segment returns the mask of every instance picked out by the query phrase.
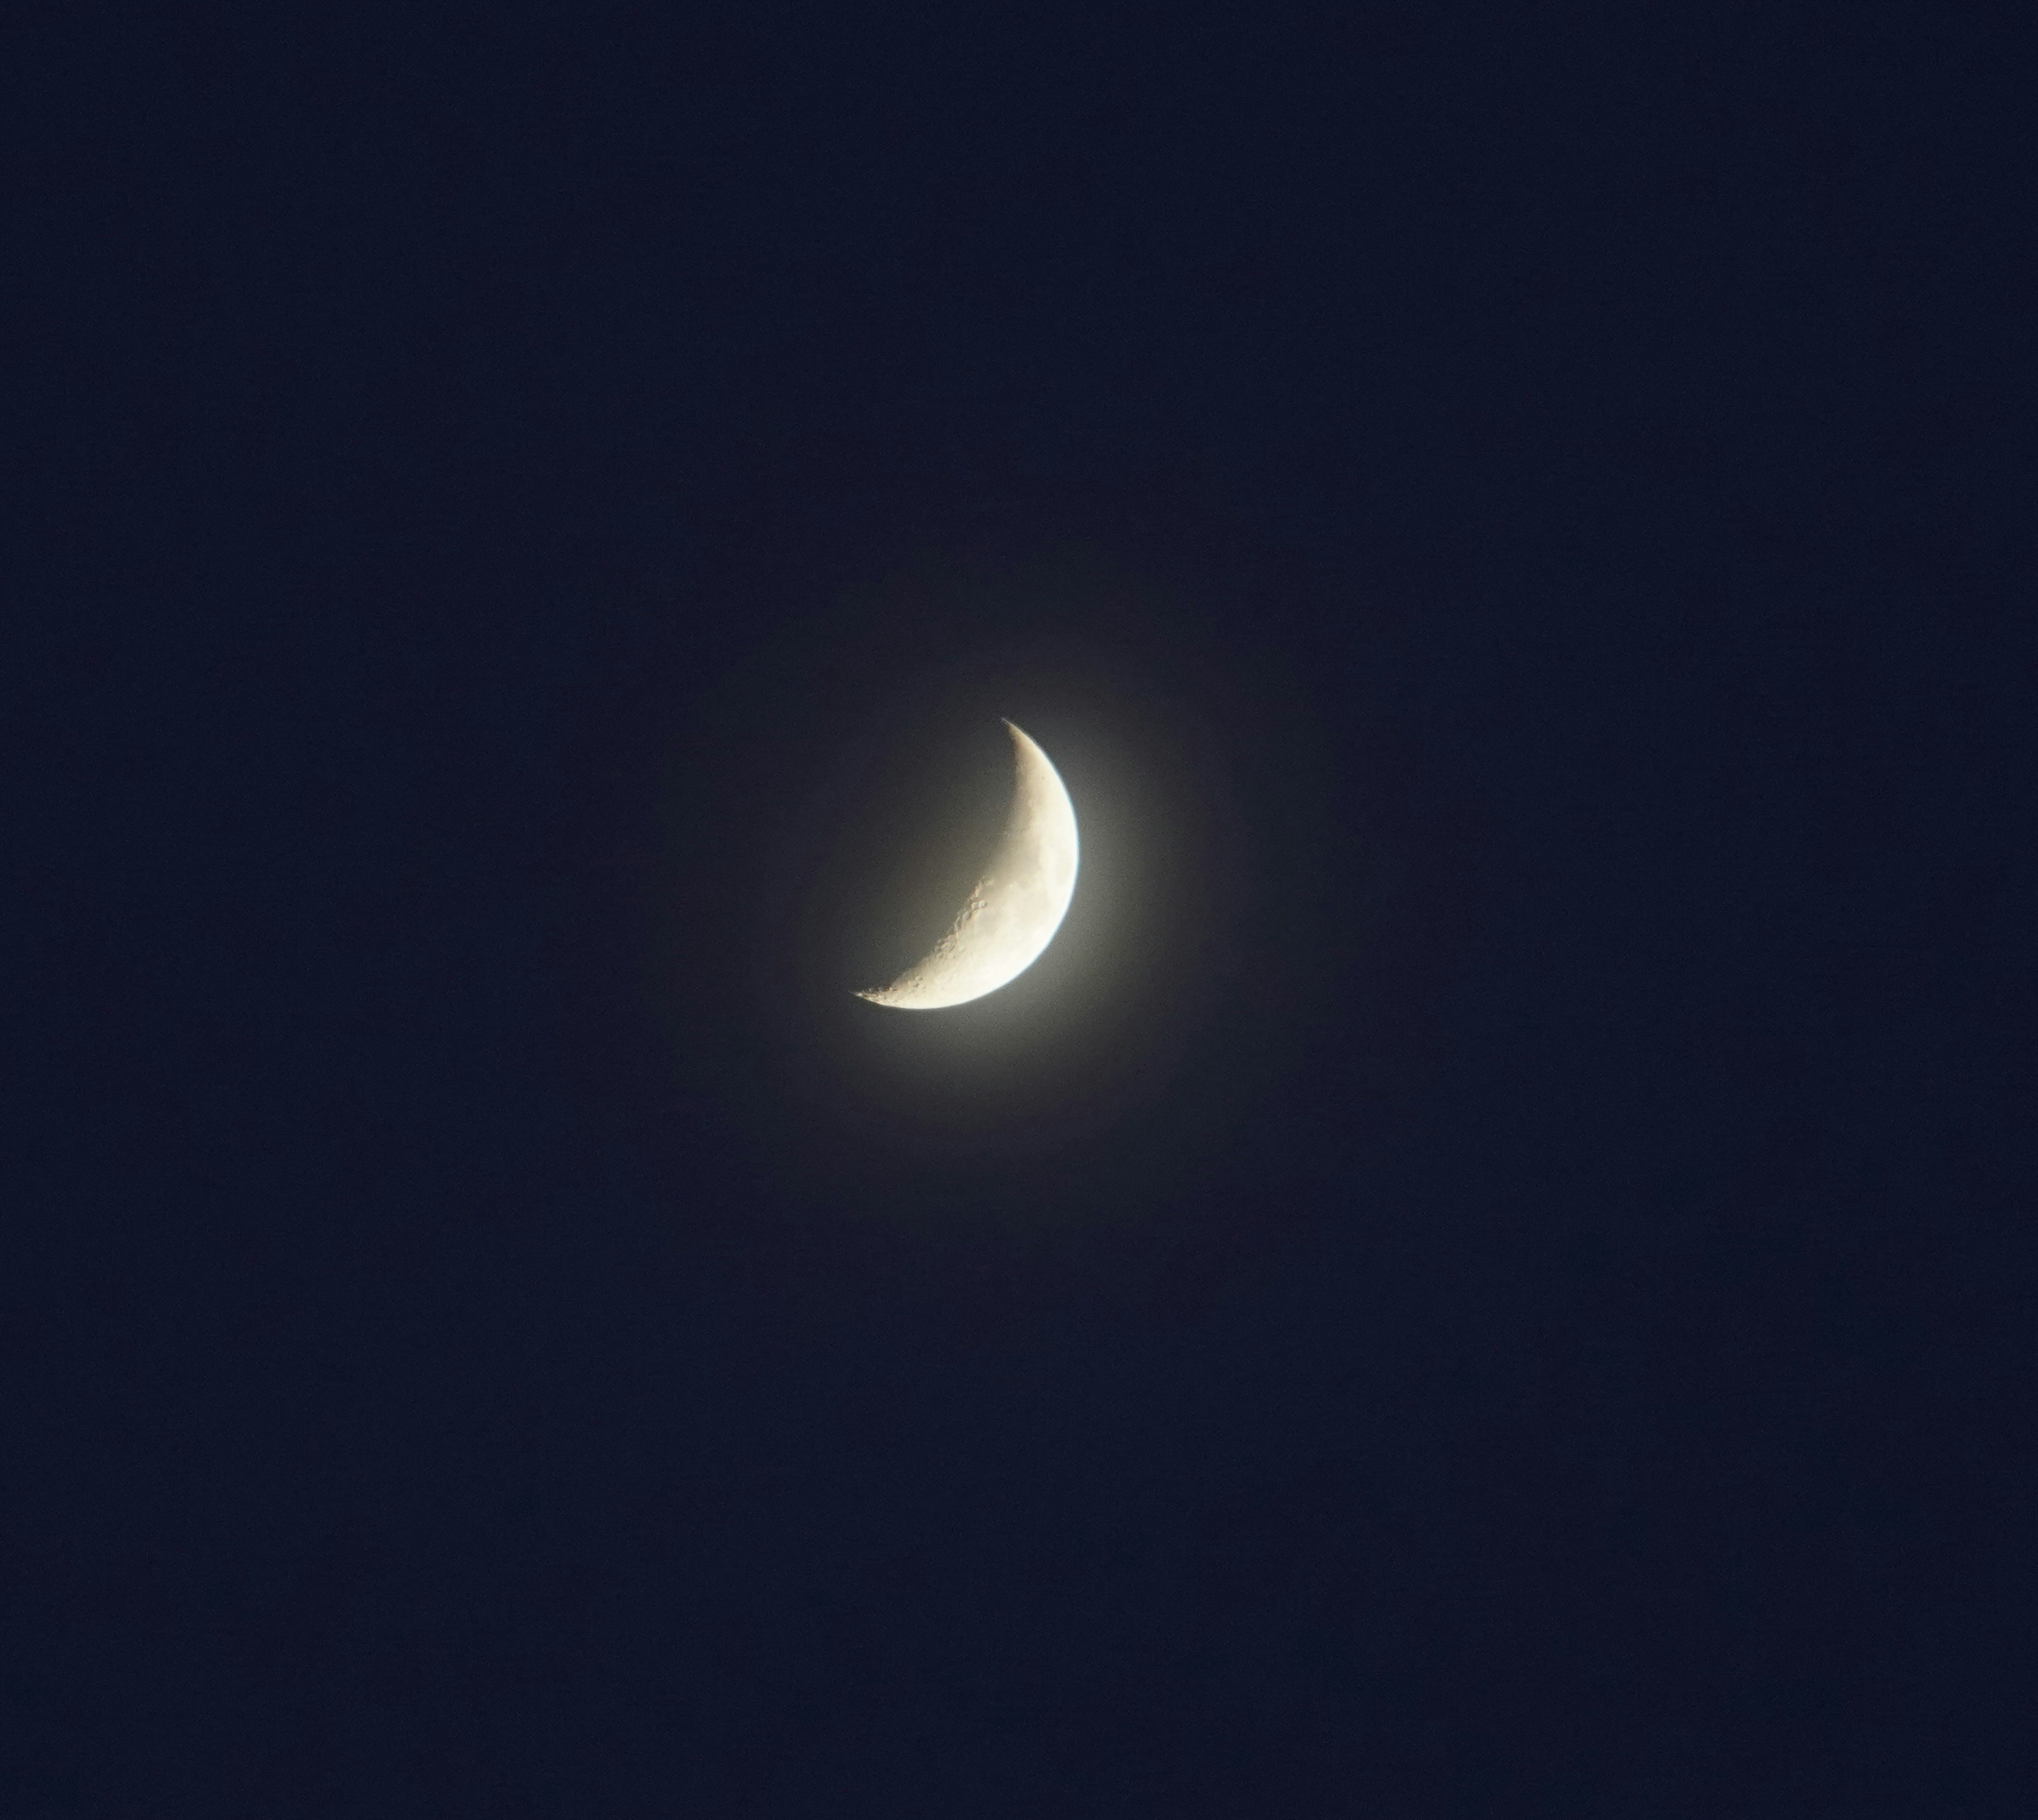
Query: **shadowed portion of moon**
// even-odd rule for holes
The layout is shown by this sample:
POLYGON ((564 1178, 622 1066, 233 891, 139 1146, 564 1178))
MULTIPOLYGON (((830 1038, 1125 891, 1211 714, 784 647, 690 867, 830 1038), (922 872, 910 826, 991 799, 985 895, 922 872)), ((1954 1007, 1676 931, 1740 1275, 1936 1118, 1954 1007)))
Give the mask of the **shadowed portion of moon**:
POLYGON ((964 1004, 1002 987, 1031 966, 1049 944, 1069 908, 1077 873, 1079 842, 1073 808, 1059 776, 1040 747, 1010 721, 1005 722, 1014 749, 1015 781, 1010 809, 998 845, 954 923, 926 956, 887 986, 858 994, 874 1003, 899 1009, 931 1010, 964 1004))

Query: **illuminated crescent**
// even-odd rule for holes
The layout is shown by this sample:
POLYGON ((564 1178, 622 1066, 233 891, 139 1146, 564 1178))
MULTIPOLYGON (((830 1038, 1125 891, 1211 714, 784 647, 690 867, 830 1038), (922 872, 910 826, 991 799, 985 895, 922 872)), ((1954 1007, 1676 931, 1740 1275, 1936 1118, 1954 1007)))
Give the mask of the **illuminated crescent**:
POLYGON ((1051 941, 1070 907, 1078 868, 1078 843, 1076 819, 1066 788, 1045 754, 1031 738, 1008 721, 1005 723, 1014 747, 1015 786, 1010 812, 998 844, 953 926, 926 957, 887 986, 858 995, 879 1005, 907 1010, 933 1010, 966 1003, 1002 987, 1033 963, 1051 941))

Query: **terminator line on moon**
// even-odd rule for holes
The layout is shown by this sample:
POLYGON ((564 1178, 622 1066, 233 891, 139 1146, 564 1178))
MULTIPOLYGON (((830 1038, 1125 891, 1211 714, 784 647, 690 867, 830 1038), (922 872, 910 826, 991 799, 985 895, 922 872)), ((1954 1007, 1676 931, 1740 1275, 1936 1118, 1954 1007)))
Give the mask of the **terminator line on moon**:
POLYGON ((1011 806, 998 846, 952 927, 928 955, 889 985, 857 995, 893 1009, 928 1011, 961 1005, 1001 988, 1031 966, 1048 945, 1063 921, 1072 898, 1079 858, 1077 823, 1067 791, 1047 755, 1029 736, 1006 721, 1014 749, 1015 782, 1011 806))

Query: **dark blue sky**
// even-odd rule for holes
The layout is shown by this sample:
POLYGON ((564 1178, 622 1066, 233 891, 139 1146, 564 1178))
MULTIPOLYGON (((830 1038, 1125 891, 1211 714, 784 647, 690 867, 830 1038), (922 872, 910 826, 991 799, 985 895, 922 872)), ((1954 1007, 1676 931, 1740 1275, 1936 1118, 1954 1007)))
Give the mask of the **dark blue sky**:
POLYGON ((1600 1815, 2028 1814, 2029 1509, 2016 1489, 2032 1416, 2028 809, 2014 789, 2032 672, 2035 450, 2016 271, 2029 144, 2009 43, 1972 13, 1862 5, 1044 14, 604 6, 32 17, 10 71, 19 321, 9 348, 21 740, 18 1159, 0 1264, 9 1523, 1 1806, 11 1816, 1600 1815), (923 1020, 851 999, 938 840, 994 797, 998 715, 1039 737, 1075 795, 1086 868, 1063 936, 1006 993, 923 1020))

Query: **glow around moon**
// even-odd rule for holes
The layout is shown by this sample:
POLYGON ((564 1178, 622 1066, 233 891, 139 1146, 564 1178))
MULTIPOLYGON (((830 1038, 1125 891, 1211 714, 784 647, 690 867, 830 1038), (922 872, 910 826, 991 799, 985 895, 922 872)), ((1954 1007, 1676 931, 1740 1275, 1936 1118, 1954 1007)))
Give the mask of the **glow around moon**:
POLYGON ((1014 746, 1015 784, 1011 807, 998 844, 954 924, 927 955, 888 986, 858 994, 878 1005, 906 1010, 934 1010, 968 1002, 1004 986, 1036 961, 1057 933, 1071 901, 1078 861, 1078 829, 1072 804, 1056 770, 1040 747, 1017 726, 1005 722, 1014 746))

